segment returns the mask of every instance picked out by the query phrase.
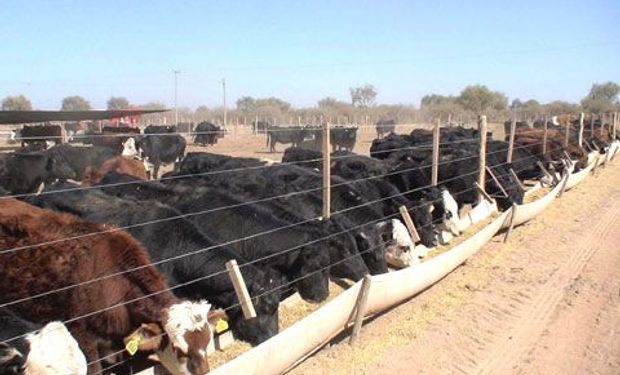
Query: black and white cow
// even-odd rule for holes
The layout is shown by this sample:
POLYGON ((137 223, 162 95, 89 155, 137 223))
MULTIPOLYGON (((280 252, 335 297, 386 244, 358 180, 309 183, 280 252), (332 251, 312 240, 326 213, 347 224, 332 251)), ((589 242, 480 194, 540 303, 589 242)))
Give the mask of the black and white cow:
POLYGON ((151 178, 158 178, 159 168, 163 165, 175 163, 175 171, 178 163, 185 154, 186 142, 185 138, 178 134, 173 133, 169 134, 157 134, 147 134, 136 141, 136 155, 132 155, 129 153, 123 153, 124 156, 138 156, 143 160, 146 169, 151 178))
POLYGON ((42 327, 22 319, 6 308, 0 308, 0 374, 9 375, 28 375, 32 374, 63 375, 71 374, 80 375, 86 375, 87 369, 86 360, 76 341, 62 323, 58 322, 49 323, 42 327))

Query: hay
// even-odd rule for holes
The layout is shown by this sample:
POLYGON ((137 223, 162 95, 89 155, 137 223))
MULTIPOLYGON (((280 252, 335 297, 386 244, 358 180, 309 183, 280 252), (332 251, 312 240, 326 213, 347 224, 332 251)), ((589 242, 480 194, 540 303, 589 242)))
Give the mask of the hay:
POLYGON ((320 303, 311 303, 300 299, 298 302, 288 306, 280 305, 279 312, 279 325, 280 331, 284 330, 311 313, 317 310, 322 306, 333 299, 346 289, 344 286, 350 286, 345 282, 342 286, 330 281, 329 286, 329 294, 327 299, 320 303))
POLYGON ((243 353, 251 349, 252 347, 251 345, 245 342, 241 341, 235 341, 227 347, 222 351, 216 351, 213 353, 208 355, 210 365, 212 369, 220 366, 233 359, 243 353))
POLYGON ((548 187, 546 186, 539 189, 531 194, 524 197, 524 204, 530 203, 535 201, 543 197, 552 190, 552 187, 548 187))
POLYGON ((463 242, 489 224, 496 218, 499 216, 499 213, 494 212, 485 219, 477 223, 470 226, 458 236, 453 238, 449 243, 442 245, 438 245, 430 250, 425 259, 426 260, 433 257, 445 252, 453 248, 463 242))

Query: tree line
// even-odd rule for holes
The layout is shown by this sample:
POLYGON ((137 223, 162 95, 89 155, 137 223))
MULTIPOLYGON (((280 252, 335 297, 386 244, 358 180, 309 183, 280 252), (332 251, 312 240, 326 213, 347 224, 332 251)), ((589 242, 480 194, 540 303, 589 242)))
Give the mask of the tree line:
MULTIPOLYGON (((277 97, 259 98, 244 96, 236 100, 235 107, 228 109, 228 123, 249 123, 257 119, 277 124, 300 123, 304 124, 325 121, 336 123, 370 124, 382 119, 394 119, 401 123, 435 121, 438 117, 444 122, 449 119, 453 122, 472 122, 480 114, 486 114, 491 120, 501 121, 516 113, 518 118, 524 120, 532 120, 547 115, 584 111, 594 113, 620 111, 620 85, 614 82, 594 83, 588 92, 578 104, 564 101, 554 101, 544 104, 532 99, 523 100, 516 98, 510 101, 504 93, 490 89, 483 85, 471 85, 466 87, 457 95, 427 94, 421 100, 419 106, 403 104, 377 104, 378 91, 372 84, 349 88, 350 102, 345 102, 328 96, 319 100, 315 106, 296 108, 286 101, 277 97)), ((198 122, 204 120, 223 123, 224 107, 209 107, 203 105, 193 109, 185 107, 178 108, 180 122, 198 122)), ((111 97, 107 102, 107 109, 126 109, 133 106, 145 109, 162 109, 166 106, 158 101, 139 105, 133 105, 124 97, 111 97)), ((1 103, 2 110, 32 110, 32 105, 29 99, 22 95, 4 97, 1 103)), ((77 95, 64 98, 61 102, 60 110, 90 110, 92 105, 85 98, 77 95)), ((174 123, 174 114, 170 113, 145 116, 144 121, 174 123)))

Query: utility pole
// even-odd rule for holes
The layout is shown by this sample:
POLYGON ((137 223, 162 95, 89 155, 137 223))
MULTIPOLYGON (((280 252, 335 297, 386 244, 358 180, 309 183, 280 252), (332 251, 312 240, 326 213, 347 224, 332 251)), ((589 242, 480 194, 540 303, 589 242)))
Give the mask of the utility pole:
POLYGON ((178 79, 178 74, 181 73, 179 70, 173 70, 174 76, 174 98, 175 118, 175 126, 178 126, 178 93, 177 89, 178 79))
POLYGON ((226 97, 226 82, 225 78, 222 78, 221 83, 222 83, 223 99, 223 110, 224 112, 223 117, 223 121, 224 129, 227 129, 227 116, 226 97))

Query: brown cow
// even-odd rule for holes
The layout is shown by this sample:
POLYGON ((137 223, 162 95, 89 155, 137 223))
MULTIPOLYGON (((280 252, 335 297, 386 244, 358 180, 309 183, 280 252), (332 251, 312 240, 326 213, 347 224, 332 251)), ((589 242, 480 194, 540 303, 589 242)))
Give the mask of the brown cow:
POLYGON ((102 369, 98 345, 111 345, 114 350, 123 349, 123 339, 132 333, 141 340, 134 342, 140 351, 161 350, 164 342, 169 341, 186 372, 196 375, 208 372, 206 349, 212 336, 211 319, 217 315, 206 302, 182 302, 171 293, 163 277, 151 264, 147 251, 125 231, 116 231, 94 236, 91 234, 106 230, 106 226, 84 222, 72 215, 55 213, 14 199, 0 199, 0 284, 0 303, 31 322, 41 324, 56 320, 64 321, 79 344, 89 363, 88 374, 99 373, 102 369), (167 334, 168 340, 162 340, 163 331, 167 334))
POLYGON ((147 176, 143 163, 135 159, 122 156, 117 156, 107 160, 98 167, 86 167, 85 174, 82 183, 83 186, 88 186, 97 184, 106 173, 111 172, 115 172, 132 176, 141 179, 146 180, 147 176))
POLYGON ((544 130, 540 129, 529 129, 521 128, 516 131, 515 136, 515 147, 524 147, 543 160, 558 161, 565 158, 564 150, 568 153, 573 160, 578 160, 576 167, 577 170, 587 165, 587 152, 575 142, 574 137, 569 138, 568 146, 564 148, 565 136, 564 132, 549 129, 547 133, 546 152, 543 156, 543 148, 544 130))

